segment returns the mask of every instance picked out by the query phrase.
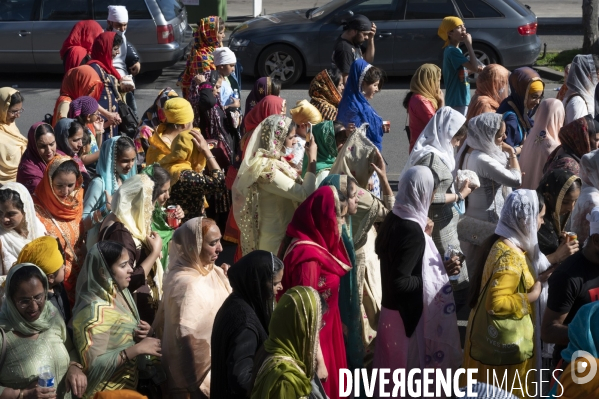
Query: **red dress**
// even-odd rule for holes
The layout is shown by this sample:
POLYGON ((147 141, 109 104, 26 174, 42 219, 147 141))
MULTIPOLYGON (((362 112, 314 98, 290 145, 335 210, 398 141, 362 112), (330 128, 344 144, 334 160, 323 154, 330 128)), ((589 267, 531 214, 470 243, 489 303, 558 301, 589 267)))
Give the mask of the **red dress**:
POLYGON ((340 227, 337 221, 336 210, 336 197, 333 193, 334 187, 326 186, 318 189, 300 205, 287 229, 287 235, 294 238, 283 259, 285 267, 282 283, 285 290, 295 286, 310 286, 317 290, 323 299, 327 302, 329 309, 323 316, 324 325, 320 332, 320 342, 329 378, 322 384, 328 396, 332 399, 339 398, 339 368, 347 368, 347 363, 339 305, 339 295, 340 279, 351 269, 349 257, 342 240, 340 227))

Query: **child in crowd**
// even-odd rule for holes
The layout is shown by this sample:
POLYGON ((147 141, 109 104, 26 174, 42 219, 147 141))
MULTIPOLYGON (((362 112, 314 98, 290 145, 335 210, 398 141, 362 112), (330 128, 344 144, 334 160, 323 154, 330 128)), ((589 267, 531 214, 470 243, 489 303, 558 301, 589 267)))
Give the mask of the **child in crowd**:
POLYGON ((241 104, 239 98, 233 98, 234 90, 236 88, 239 95, 239 88, 237 83, 232 75, 235 71, 236 62, 237 62, 235 54, 227 47, 221 47, 214 50, 213 55, 216 68, 222 78, 222 81, 220 95, 221 102, 224 108, 240 108, 241 104))
POLYGON ((293 122, 297 125, 296 130, 296 135, 297 141, 293 153, 293 158, 290 162, 294 168, 301 170, 303 161, 308 132, 311 131, 312 126, 322 122, 322 116, 316 107, 306 100, 301 100, 296 103, 296 107, 290 110, 290 112, 293 122))
POLYGON ((446 89, 445 100, 445 105, 449 106, 466 116, 470 98, 470 86, 468 80, 468 76, 467 69, 474 72, 481 72, 484 66, 479 66, 472 45, 472 38, 470 34, 466 33, 466 28, 461 18, 449 16, 444 18, 438 30, 438 34, 445 42, 444 49, 442 72, 446 89), (460 43, 464 43, 468 52, 468 59, 459 47, 460 43))

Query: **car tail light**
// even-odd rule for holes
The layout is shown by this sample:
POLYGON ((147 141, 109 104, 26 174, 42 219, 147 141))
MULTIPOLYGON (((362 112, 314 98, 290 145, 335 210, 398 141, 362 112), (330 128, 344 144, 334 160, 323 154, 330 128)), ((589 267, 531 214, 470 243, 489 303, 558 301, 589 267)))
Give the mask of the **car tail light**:
POLYGON ((169 25, 158 25, 157 28, 157 39, 159 44, 168 44, 173 42, 174 40, 174 33, 173 28, 171 24, 167 24, 169 25))
POLYGON ((537 26, 539 25, 535 22, 536 23, 530 23, 526 25, 518 27, 518 31, 520 35, 525 36, 532 35, 536 35, 537 31, 537 26))

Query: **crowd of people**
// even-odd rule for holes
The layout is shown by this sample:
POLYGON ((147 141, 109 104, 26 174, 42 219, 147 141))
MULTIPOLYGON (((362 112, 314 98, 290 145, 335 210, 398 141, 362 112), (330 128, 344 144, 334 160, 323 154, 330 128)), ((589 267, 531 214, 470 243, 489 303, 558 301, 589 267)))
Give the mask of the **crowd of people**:
POLYGON ((384 71, 374 66, 376 25, 360 14, 350 18, 332 49, 331 66, 312 79, 308 98, 288 107, 280 82, 268 77, 257 79, 242 108, 236 55, 224 45, 224 22, 216 16, 201 19, 194 34, 194 44, 178 83, 182 95, 169 86, 160 91, 151 106, 137 118, 133 78, 141 67, 133 45, 124 38, 128 20, 125 6, 110 6, 106 32, 94 21, 79 21, 60 50, 66 70, 54 113, 31 127, 25 139, 14 122, 23 113, 24 97, 17 89, 0 88, 0 399, 43 398, 340 398, 340 369, 478 368, 478 397, 535 397, 542 391, 558 397, 591 397, 599 391, 597 379, 578 386, 568 370, 581 362, 572 355, 584 349, 599 363, 595 330, 599 281, 599 128, 595 104, 599 59, 591 54, 575 56, 558 99, 545 99, 544 81, 527 66, 510 72, 499 65, 477 65, 465 24, 457 17, 445 17, 438 32, 445 46, 442 68, 427 63, 416 70, 404 101, 410 153, 394 196, 381 152, 388 127, 370 103, 383 86, 384 71), (461 343, 456 312, 461 305, 471 307, 465 343, 461 343), (233 266, 219 262, 223 239, 238 245, 233 266), (499 383, 486 370, 519 382, 510 394, 489 386, 499 383), (478 72, 475 95, 470 99, 468 71, 478 72), (565 372, 542 376, 541 368, 565 372))

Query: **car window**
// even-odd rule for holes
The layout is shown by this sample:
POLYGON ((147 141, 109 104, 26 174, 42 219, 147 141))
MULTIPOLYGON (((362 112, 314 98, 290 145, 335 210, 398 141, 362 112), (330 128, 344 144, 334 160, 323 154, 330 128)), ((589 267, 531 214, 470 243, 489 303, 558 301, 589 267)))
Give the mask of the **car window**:
POLYGON ((396 0, 364 0, 354 3, 348 8, 355 14, 361 14, 367 16, 371 21, 384 20, 390 20, 397 19, 398 13, 398 6, 401 2, 402 6, 404 1, 396 0))
POLYGON ((451 0, 408 0, 405 17, 407 19, 438 19, 440 20, 447 16, 458 15, 451 0))
POLYGON ((310 14, 310 19, 318 19, 324 16, 326 16, 330 13, 337 10, 339 7, 348 2, 348 0, 334 0, 327 3, 313 10, 310 14))
POLYGON ((126 6, 130 20, 137 19, 153 19, 146 5, 144 0, 94 0, 94 19, 99 20, 106 20, 108 15, 108 5, 121 5, 126 6))
POLYGON ((92 18, 88 0, 43 0, 42 7, 42 20, 45 21, 68 20, 77 20, 90 19, 92 18))
POLYGON ((166 21, 172 20, 178 16, 180 12, 183 7, 183 3, 179 0, 156 0, 157 3, 163 14, 166 21))
POLYGON ((485 2, 481 0, 455 0, 464 18, 496 18, 503 17, 503 15, 495 9, 485 2))
POLYGON ((32 17, 35 0, 0 0, 0 21, 30 21, 32 17))

